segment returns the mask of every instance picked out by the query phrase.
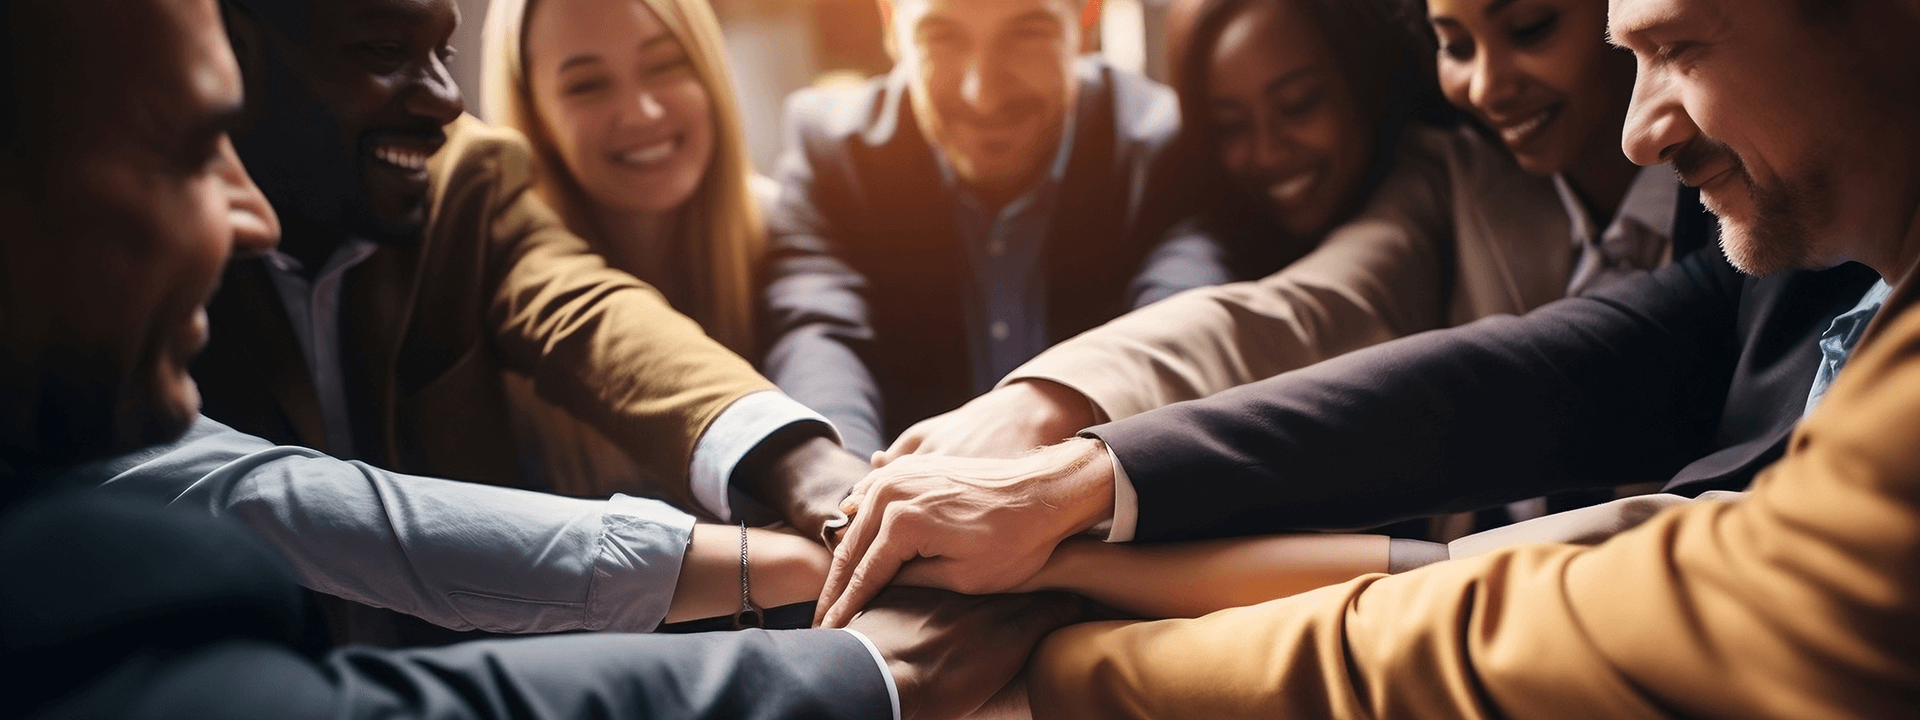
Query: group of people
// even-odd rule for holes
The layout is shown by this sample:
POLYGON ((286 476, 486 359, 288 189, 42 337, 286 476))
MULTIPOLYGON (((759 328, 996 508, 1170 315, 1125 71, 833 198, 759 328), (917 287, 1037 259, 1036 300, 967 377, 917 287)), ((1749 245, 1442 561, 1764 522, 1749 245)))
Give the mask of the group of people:
POLYGON ((488 123, 471 116, 447 70, 460 13, 453 0, 10 0, 0 24, 7 53, 0 201, 18 221, 0 247, 0 647, 9 699, 27 717, 1497 717, 1910 717, 1920 705, 1920 409, 1920 318, 1910 312, 1920 245, 1920 2, 1890 0, 1177 0, 1170 13, 1171 89, 1083 52, 1097 0, 878 0, 894 71, 859 85, 805 89, 788 100, 783 159, 763 177, 748 162, 719 22, 705 0, 492 0, 481 55, 488 123))

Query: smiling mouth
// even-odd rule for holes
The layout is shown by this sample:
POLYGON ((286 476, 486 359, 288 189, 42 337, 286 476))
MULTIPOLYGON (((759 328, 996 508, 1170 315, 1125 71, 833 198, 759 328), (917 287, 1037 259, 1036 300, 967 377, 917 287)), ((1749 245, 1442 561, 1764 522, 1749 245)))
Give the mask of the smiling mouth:
POLYGON ((639 168, 644 168, 661 162, 672 156, 680 147, 683 141, 679 136, 664 141, 620 152, 614 153, 612 158, 615 163, 639 168))
POLYGON ((1317 185, 1321 173, 1317 170, 1299 173, 1287 179, 1276 182, 1270 185, 1268 189, 1268 196, 1275 202, 1282 205, 1290 205, 1300 201, 1317 185))
POLYGON ((428 159, 432 154, 432 150, 425 150, 414 146, 391 143, 374 145, 373 151, 374 157, 383 163, 411 172, 420 172, 426 170, 428 159))
POLYGON ((1518 122, 1496 126, 1502 141, 1510 147, 1520 146, 1536 138, 1549 123, 1556 118, 1563 106, 1555 102, 1532 116, 1518 122))

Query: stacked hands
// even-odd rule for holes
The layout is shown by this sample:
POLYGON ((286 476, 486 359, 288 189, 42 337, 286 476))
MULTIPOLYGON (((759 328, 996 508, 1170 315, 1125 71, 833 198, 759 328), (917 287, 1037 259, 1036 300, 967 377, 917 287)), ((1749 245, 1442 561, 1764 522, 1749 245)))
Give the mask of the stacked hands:
POLYGON ((899 689, 904 718, 954 717, 1023 702, 1017 676, 1036 644, 1053 630, 1084 619, 1087 603, 1073 594, 1043 592, 1039 576, 1058 543, 1112 517, 1111 460, 1098 440, 1078 439, 1030 452, 1058 427, 1073 425, 1050 439, 1069 436, 1087 423, 1063 413, 1036 413, 1031 390, 1022 384, 981 397, 963 409, 916 424, 888 452, 875 455, 874 470, 857 483, 836 509, 848 517, 842 526, 826 522, 824 535, 835 551, 814 619, 819 626, 858 629, 884 651, 899 689), (1027 419, 1013 427, 997 422, 1007 416, 1027 419), (988 414, 1003 404, 1020 412, 988 414))

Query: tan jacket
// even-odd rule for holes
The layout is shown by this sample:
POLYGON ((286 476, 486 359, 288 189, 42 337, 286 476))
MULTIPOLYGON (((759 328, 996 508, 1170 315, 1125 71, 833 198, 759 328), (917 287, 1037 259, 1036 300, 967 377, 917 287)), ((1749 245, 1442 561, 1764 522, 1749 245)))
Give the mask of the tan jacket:
POLYGON ((1786 457, 1763 474, 1739 502, 1701 502, 1675 507, 1599 546, 1532 545, 1439 564, 1397 576, 1370 576, 1303 595, 1190 620, 1072 627, 1049 638, 1032 667, 1031 694, 1037 718, 1738 718, 1920 718, 1920 441, 1920 310, 1920 284, 1910 270, 1823 403, 1796 431, 1786 457))
MULTIPOLYGON (((359 457, 392 470, 505 485, 523 484, 501 377, 508 368, 531 377, 539 393, 591 423, 691 501, 686 489, 692 447, 713 418, 744 394, 773 388, 746 361, 707 337, 696 323, 674 311, 655 289, 606 263, 528 192, 532 155, 520 134, 464 117, 447 127, 449 142, 431 161, 430 217, 420 246, 386 246, 347 273, 341 308, 342 351, 359 457)), ((274 441, 327 449, 323 424, 302 356, 262 260, 236 263, 210 308, 214 341, 194 367, 211 418, 274 441)))
POLYGON ((1395 338, 1497 314, 1520 314, 1564 296, 1575 257, 1565 210, 1549 179, 1527 175, 1500 149, 1471 134, 1414 127, 1403 137, 1394 169, 1355 219, 1334 230, 1316 250, 1265 279, 1188 291, 1109 322, 1054 347, 1010 374, 1001 384, 1024 378, 1051 379, 1084 393, 1108 419, 1120 419, 1175 402, 1198 398, 1395 338))

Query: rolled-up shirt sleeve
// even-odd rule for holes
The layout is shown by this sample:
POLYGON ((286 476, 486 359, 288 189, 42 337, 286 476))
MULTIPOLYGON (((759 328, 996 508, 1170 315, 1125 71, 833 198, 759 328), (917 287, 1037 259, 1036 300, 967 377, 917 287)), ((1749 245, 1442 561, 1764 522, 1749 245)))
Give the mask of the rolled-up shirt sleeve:
POLYGON ((590 500, 387 472, 360 462, 340 461, 305 448, 276 446, 202 417, 183 440, 70 472, 62 482, 100 484, 108 491, 140 494, 237 518, 292 561, 302 584, 317 591, 414 615, 451 629, 514 633, 578 630, 649 631, 659 624, 668 610, 695 519, 660 502, 623 496, 590 500))

